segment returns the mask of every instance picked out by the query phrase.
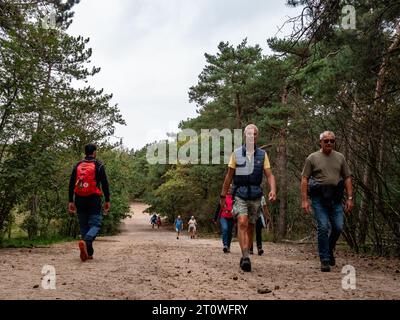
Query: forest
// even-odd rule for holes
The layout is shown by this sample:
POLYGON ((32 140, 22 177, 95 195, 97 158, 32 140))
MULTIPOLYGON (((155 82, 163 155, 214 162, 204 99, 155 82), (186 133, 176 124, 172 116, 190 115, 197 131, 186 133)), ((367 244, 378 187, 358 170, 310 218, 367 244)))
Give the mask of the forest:
MULTIPOLYGON (((300 190, 301 172, 307 155, 319 149, 319 134, 327 129, 336 133, 336 150, 344 154, 352 170, 355 193, 355 209, 346 217, 343 239, 353 251, 400 256, 400 140, 396 133, 400 127, 400 1, 381 0, 371 1, 346 1, 357 11, 343 11, 343 2, 338 0, 287 0, 287 6, 301 8, 301 14, 285 22, 294 27, 290 38, 268 38, 269 53, 264 52, 260 45, 250 45, 246 38, 240 43, 230 43, 221 39, 214 53, 205 53, 204 67, 197 80, 188 90, 188 108, 197 108, 197 117, 181 120, 180 130, 190 129, 196 131, 201 141, 201 130, 242 129, 252 122, 260 129, 259 144, 267 150, 278 185, 277 202, 269 205, 273 224, 271 240, 275 241, 304 239, 313 235, 316 227, 314 220, 302 212, 300 190)), ((89 67, 92 54, 89 39, 69 36, 67 30, 73 19, 73 7, 79 5, 77 0, 61 1, 0 0, 0 241, 5 241, 18 231, 30 238, 76 237, 78 233, 77 220, 67 214, 68 180, 73 164, 83 157, 83 146, 91 141, 99 146, 98 158, 105 164, 111 187, 111 212, 104 222, 102 233, 116 233, 119 222, 128 215, 130 201, 141 201, 150 205, 149 212, 158 212, 171 223, 179 213, 186 219, 195 214, 203 232, 212 230, 211 218, 218 202, 227 165, 178 163, 150 164, 146 156, 151 143, 139 150, 130 150, 112 139, 116 126, 126 124, 118 107, 111 103, 112 94, 88 85, 88 79, 102 71, 97 67, 89 67), (57 5, 57 28, 45 28, 36 22, 49 2, 57 5)), ((169 134, 168 141, 177 139, 177 133, 169 134)), ((186 141, 178 141, 180 147, 186 141)), ((221 150, 220 158, 226 156, 221 150)))

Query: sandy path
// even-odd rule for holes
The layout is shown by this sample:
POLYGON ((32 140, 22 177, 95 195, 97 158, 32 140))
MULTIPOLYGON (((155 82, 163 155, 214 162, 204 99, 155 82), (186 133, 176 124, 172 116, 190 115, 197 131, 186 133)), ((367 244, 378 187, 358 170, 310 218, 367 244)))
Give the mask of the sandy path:
POLYGON ((400 266, 398 260, 387 260, 382 258, 368 259, 350 254, 338 253, 337 265, 331 273, 320 273, 315 247, 308 245, 265 244, 265 256, 252 256, 253 272, 244 274, 239 268, 240 250, 237 242, 233 243, 231 254, 226 255, 222 253, 220 240, 214 239, 189 239, 185 236, 177 240, 171 228, 165 226, 158 230, 152 230, 149 224, 149 215, 141 213, 146 207, 141 204, 135 204, 131 207, 135 213, 131 219, 125 220, 122 233, 118 236, 99 238, 95 244, 95 259, 84 263, 80 261, 76 242, 53 245, 49 248, 21 249, 0 249, 0 299, 144 299, 148 300, 161 299, 263 299, 400 299, 400 266), (342 290, 342 265, 354 265, 357 273, 357 290, 342 290), (55 267, 57 277, 56 290, 46 290, 41 287, 42 267, 47 264, 55 267), (272 292, 259 295, 258 289, 269 288, 272 292))

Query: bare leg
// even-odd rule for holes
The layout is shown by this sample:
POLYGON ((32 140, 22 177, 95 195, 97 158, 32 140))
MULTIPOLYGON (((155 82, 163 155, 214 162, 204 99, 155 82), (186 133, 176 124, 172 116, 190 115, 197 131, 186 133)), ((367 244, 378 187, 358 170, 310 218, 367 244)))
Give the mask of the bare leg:
POLYGON ((254 224, 248 223, 247 234, 247 240, 248 240, 247 244, 249 249, 252 248, 253 244, 254 230, 254 224))
POLYGON ((238 234, 239 244, 241 248, 243 255, 244 256, 248 256, 244 254, 249 250, 251 242, 249 242, 249 229, 248 216, 246 215, 242 215, 238 216, 238 234))

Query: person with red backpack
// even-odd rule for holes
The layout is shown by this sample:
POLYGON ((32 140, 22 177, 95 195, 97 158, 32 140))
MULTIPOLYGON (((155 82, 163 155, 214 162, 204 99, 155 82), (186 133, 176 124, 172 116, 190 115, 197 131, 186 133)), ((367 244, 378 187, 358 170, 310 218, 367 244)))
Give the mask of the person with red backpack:
POLYGON ((100 229, 102 220, 101 209, 101 197, 104 193, 105 200, 104 209, 104 215, 108 214, 110 207, 110 197, 109 186, 104 166, 102 163, 96 160, 96 147, 93 143, 85 146, 85 159, 77 163, 74 167, 70 178, 69 187, 69 212, 72 214, 77 212, 79 223, 81 236, 81 240, 79 241, 80 257, 82 261, 93 259, 93 243, 100 229))
POLYGON ((219 218, 220 221, 221 231, 222 232, 223 252, 228 253, 230 252, 230 248, 232 237, 232 233, 234 225, 234 221, 232 213, 233 203, 233 198, 231 194, 227 194, 225 200, 225 207, 221 208, 220 202, 218 205, 215 212, 213 219, 211 220, 216 224, 219 218))

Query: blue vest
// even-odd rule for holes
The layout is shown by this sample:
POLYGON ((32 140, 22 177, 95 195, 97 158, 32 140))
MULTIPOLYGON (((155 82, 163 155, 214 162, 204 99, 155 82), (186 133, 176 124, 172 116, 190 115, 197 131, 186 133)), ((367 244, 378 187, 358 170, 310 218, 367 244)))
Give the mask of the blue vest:
POLYGON ((254 155, 250 161, 246 156, 246 147, 242 146, 234 151, 236 160, 236 166, 235 175, 233 180, 234 184, 234 195, 244 200, 253 200, 261 198, 263 194, 263 191, 261 187, 264 171, 264 163, 266 152, 259 148, 256 148, 254 155))

